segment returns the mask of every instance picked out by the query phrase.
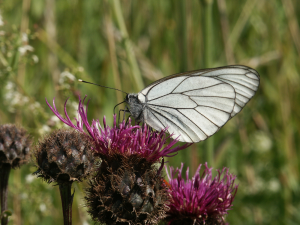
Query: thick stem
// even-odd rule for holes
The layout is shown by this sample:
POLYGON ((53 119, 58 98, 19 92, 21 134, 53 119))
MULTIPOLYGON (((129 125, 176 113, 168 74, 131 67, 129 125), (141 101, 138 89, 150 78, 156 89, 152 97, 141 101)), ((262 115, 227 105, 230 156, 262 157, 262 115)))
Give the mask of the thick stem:
POLYGON ((60 183, 59 186, 61 198, 62 204, 63 215, 64 221, 64 225, 72 225, 72 206, 74 194, 75 193, 71 194, 71 190, 72 182, 67 182, 63 183, 60 183))
POLYGON ((7 200, 8 188, 8 184, 9 174, 11 169, 11 165, 9 164, 2 164, 1 168, 0 169, 0 187, 1 205, 1 215, 3 216, 1 220, 1 225, 7 225, 8 221, 8 218, 5 214, 4 216, 4 211, 8 210, 7 209, 7 200))

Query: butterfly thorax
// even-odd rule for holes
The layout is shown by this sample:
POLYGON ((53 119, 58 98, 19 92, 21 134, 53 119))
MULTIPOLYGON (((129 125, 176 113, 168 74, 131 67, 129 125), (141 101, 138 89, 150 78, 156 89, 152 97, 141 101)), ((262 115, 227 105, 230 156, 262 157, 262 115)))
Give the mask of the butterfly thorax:
POLYGON ((132 93, 127 95, 125 100, 128 105, 128 108, 130 113, 134 118, 137 122, 143 122, 143 109, 144 103, 141 103, 138 98, 138 94, 132 93))

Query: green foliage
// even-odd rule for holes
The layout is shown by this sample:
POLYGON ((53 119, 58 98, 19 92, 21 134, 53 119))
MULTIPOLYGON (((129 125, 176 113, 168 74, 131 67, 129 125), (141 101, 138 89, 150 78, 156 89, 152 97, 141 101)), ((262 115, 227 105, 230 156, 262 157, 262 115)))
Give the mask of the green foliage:
MULTIPOLYGON (((18 123, 25 127, 36 140, 52 130, 62 127, 62 123, 57 121, 45 103, 45 98, 51 101, 55 96, 58 110, 63 113, 63 103, 69 96, 68 108, 75 115, 79 95, 90 98, 89 115, 90 121, 94 118, 101 120, 106 115, 108 124, 112 124, 113 107, 125 97, 121 94, 111 90, 76 82, 78 78, 103 85, 119 88, 127 92, 137 92, 142 84, 146 85, 164 76, 185 71, 231 64, 243 64, 254 68, 261 74, 261 84, 258 92, 241 113, 231 120, 216 134, 205 142, 196 144, 167 161, 173 166, 180 166, 181 161, 191 168, 192 175, 199 163, 207 162, 215 168, 229 167, 238 177, 239 187, 233 207, 227 218, 229 224, 299 224, 300 191, 299 116, 299 73, 300 35, 299 30, 300 8, 296 1, 290 0, 260 1, 256 0, 226 1, 221 0, 163 1, 146 0, 142 1, 130 0, 120 1, 119 11, 117 0, 105 1, 74 1, 6 0, 1 3, 1 14, 4 25, 0 27, 0 123, 18 123)), ((12 172, 10 179, 9 208, 12 212, 10 224, 49 224, 61 223, 62 217, 58 188, 46 184, 30 175, 35 169, 32 164, 12 172)), ((83 184, 75 185, 76 192, 73 207, 73 224, 93 224, 86 212, 83 200, 83 184)))

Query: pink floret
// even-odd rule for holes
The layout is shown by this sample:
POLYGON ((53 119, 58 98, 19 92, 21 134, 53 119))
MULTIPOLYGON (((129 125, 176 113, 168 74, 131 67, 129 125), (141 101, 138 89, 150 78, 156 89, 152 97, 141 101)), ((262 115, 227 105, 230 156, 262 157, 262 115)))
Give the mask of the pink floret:
POLYGON ((158 161, 161 157, 170 157, 175 155, 179 151, 189 146, 191 144, 186 144, 182 146, 172 147, 179 141, 176 139, 171 141, 168 145, 164 146, 169 138, 170 136, 163 130, 159 132, 155 131, 144 124, 143 126, 137 125, 132 126, 129 118, 128 125, 123 120, 117 127, 116 119, 116 115, 114 115, 113 127, 109 127, 106 123, 105 115, 103 119, 103 128, 99 121, 93 119, 91 125, 88 121, 87 116, 87 109, 89 101, 84 109, 84 103, 86 96, 83 100, 79 99, 78 113, 78 117, 75 124, 72 122, 67 113, 66 107, 67 101, 65 103, 64 108, 65 118, 57 111, 54 99, 53 100, 53 108, 46 99, 47 104, 56 116, 67 125, 79 131, 87 134, 95 143, 96 148, 95 151, 102 155, 114 153, 121 153, 129 155, 133 154, 137 154, 152 162, 158 161), (85 128, 84 130, 83 124, 85 128))
POLYGON ((182 179, 183 162, 180 169, 176 168, 170 167, 170 175, 166 167, 167 174, 169 181, 171 200, 169 205, 170 209, 167 213, 170 221, 179 220, 183 218, 190 218, 204 224, 206 219, 224 221, 223 216, 231 209, 234 198, 237 191, 238 185, 233 185, 236 177, 228 172, 228 169, 225 168, 221 171, 217 170, 219 174, 214 178, 212 178, 212 168, 208 168, 205 162, 205 168, 202 174, 200 174, 201 164, 199 166, 194 176, 189 180, 189 168, 187 168, 186 175, 186 180, 182 179), (177 173, 177 178, 174 177, 177 173))

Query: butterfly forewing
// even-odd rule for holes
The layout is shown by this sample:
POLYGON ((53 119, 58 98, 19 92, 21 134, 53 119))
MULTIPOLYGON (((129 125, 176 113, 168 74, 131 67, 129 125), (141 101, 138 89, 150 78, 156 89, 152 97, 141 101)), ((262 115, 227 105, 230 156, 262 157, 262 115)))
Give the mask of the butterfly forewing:
POLYGON ((144 106, 143 112, 143 118, 145 123, 157 130, 167 129, 169 133, 173 134, 175 138, 179 136, 179 140, 185 142, 198 142, 204 140, 216 132, 231 118, 239 112, 254 95, 258 88, 259 84, 259 74, 254 70, 245 66, 228 66, 217 68, 193 71, 172 75, 155 82, 144 89, 138 94, 138 98, 144 106))

